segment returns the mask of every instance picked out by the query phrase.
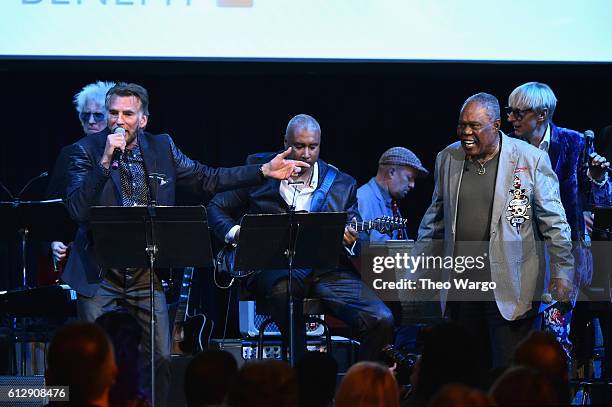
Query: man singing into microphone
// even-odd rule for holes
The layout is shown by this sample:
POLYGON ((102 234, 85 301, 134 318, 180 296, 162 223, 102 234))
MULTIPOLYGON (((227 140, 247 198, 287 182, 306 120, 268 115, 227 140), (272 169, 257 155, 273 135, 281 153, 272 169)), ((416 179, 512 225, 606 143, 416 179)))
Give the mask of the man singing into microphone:
MULTIPOLYGON (((558 101, 549 85, 537 82, 528 82, 514 89, 508 98, 507 119, 513 126, 513 132, 508 135, 521 139, 546 152, 550 158, 553 169, 559 180, 560 197, 570 226, 575 262, 574 285, 579 289, 590 285, 593 270, 590 250, 585 243, 585 238, 591 231, 592 223, 591 214, 582 214, 590 203, 589 192, 593 192, 592 196, 596 203, 607 193, 608 181, 607 169, 609 165, 607 159, 593 152, 590 158, 585 156, 585 137, 577 131, 557 126, 551 121, 558 101)), ((569 357, 572 345, 569 339, 571 312, 562 313, 559 308, 544 305, 544 329, 553 333, 561 344, 569 357)), ((586 321, 584 308, 588 304, 581 304, 577 309, 579 321, 584 325, 586 321)), ((582 330, 578 337, 583 337, 582 330)))
MULTIPOLYGON (((79 228, 62 279, 78 292, 77 308, 80 319, 93 321, 103 313, 120 308, 125 309, 136 317, 145 332, 142 344, 146 354, 150 352, 149 309, 149 274, 147 269, 100 269, 94 259, 92 245, 88 235, 89 210, 93 206, 123 206, 146 205, 156 202, 166 206, 174 204, 176 185, 197 187, 209 193, 236 188, 262 184, 268 178, 287 179, 309 164, 285 159, 290 153, 289 149, 264 164, 229 168, 210 168, 185 156, 176 146, 168 134, 154 135, 144 131, 148 120, 148 92, 141 85, 120 83, 108 90, 106 97, 108 117, 107 128, 100 132, 89 135, 76 142, 71 150, 67 192, 68 208, 73 219, 79 222, 79 228), (120 150, 117 170, 113 170, 111 165, 116 148, 120 150), (163 179, 158 188, 147 174, 159 174, 163 179)), ((170 333, 166 301, 158 279, 154 277, 156 286, 154 295, 157 324, 155 335, 156 375, 156 398, 161 406, 165 404, 169 382, 170 333)), ((150 383, 146 378, 151 366, 145 369, 145 385, 150 383)), ((121 244, 119 236, 117 244, 121 244)))

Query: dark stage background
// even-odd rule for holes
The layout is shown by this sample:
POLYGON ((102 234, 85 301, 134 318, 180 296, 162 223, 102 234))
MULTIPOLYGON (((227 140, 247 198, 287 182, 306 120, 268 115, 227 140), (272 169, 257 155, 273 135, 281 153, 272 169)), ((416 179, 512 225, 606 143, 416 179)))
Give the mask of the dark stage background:
MULTIPOLYGON (((418 63, 240 62, 177 61, 0 60, 0 81, 2 118, 0 164, 0 181, 13 191, 19 190, 28 179, 51 167, 60 148, 80 138, 82 133, 71 99, 84 85, 96 80, 133 81, 145 86, 150 92, 150 114, 148 130, 154 133, 168 132, 187 155, 213 166, 239 165, 249 153, 279 149, 287 122, 296 113, 312 114, 322 126, 322 158, 355 177, 360 185, 375 174, 378 158, 385 149, 397 145, 408 147, 418 155, 428 169, 433 170, 436 152, 455 140, 455 127, 459 109, 465 98, 481 90, 497 95, 502 107, 506 105, 508 94, 517 86, 528 81, 540 81, 551 85, 559 101, 554 120, 558 125, 579 130, 592 129, 597 132, 605 125, 612 123, 612 64, 594 64, 418 63)), ((420 220, 431 198, 433 180, 432 176, 419 181, 403 204, 403 212, 409 220, 409 232, 414 238, 420 220)), ((2 244, 0 289, 17 285, 13 272, 16 263, 12 245, 2 244)), ((39 198, 43 184, 26 197, 39 198)), ((508 131, 510 126, 504 121, 503 130, 508 131)), ((185 197, 184 202, 195 202, 185 197)))

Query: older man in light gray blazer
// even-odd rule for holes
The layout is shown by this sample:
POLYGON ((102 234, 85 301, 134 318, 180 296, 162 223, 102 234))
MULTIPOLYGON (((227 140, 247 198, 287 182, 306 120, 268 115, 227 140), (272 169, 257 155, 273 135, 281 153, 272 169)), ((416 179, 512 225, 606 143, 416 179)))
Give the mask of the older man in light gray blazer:
POLYGON ((448 292, 441 292, 442 303, 450 317, 466 325, 490 350, 485 362, 488 366, 500 367, 508 363, 516 344, 537 326, 537 302, 542 294, 546 260, 550 261, 550 281, 547 289, 557 300, 568 300, 573 274, 573 262, 570 230, 560 198, 558 181, 546 153, 522 141, 509 138, 500 131, 500 108, 496 97, 485 93, 479 93, 468 98, 462 107, 457 128, 459 140, 438 153, 435 169, 435 187, 431 204, 420 225, 418 241, 439 240, 444 242, 445 255, 462 255, 467 242, 481 245, 487 258, 484 276, 497 286, 489 295, 480 301, 463 301, 472 299, 468 293, 456 289, 452 298, 459 301, 446 303, 448 292), (548 257, 538 243, 546 241, 548 257))

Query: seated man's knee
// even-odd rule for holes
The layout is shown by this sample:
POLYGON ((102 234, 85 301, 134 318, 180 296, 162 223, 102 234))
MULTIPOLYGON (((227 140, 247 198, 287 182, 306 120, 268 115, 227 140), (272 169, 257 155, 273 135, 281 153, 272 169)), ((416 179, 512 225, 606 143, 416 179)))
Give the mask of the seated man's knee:
POLYGON ((394 325, 394 318, 392 312, 382 303, 381 306, 376 308, 376 309, 370 316, 368 320, 367 329, 368 331, 387 332, 392 332, 394 325))
POLYGON ((395 322, 392 312, 385 306, 380 307, 380 311, 377 317, 378 322, 377 325, 379 329, 392 330, 394 326, 395 322))

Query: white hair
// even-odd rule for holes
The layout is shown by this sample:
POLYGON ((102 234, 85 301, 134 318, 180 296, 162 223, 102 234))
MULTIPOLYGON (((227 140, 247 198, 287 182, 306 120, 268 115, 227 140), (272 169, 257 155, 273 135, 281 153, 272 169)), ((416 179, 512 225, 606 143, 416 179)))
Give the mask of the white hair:
POLYGON ((105 106, 105 101, 106 93, 116 84, 113 82, 96 81, 98 82, 89 84, 83 87, 81 91, 75 95, 73 100, 76 109, 78 113, 81 113, 87 102, 87 101, 92 100, 97 103, 101 106, 105 106))
POLYGON ((532 109, 535 111, 540 112, 546 109, 548 110, 547 119, 551 119, 556 108, 557 100, 554 93, 550 87, 544 83, 534 82, 529 82, 519 86, 513 90, 508 99, 508 106, 522 110, 527 109, 532 109))

